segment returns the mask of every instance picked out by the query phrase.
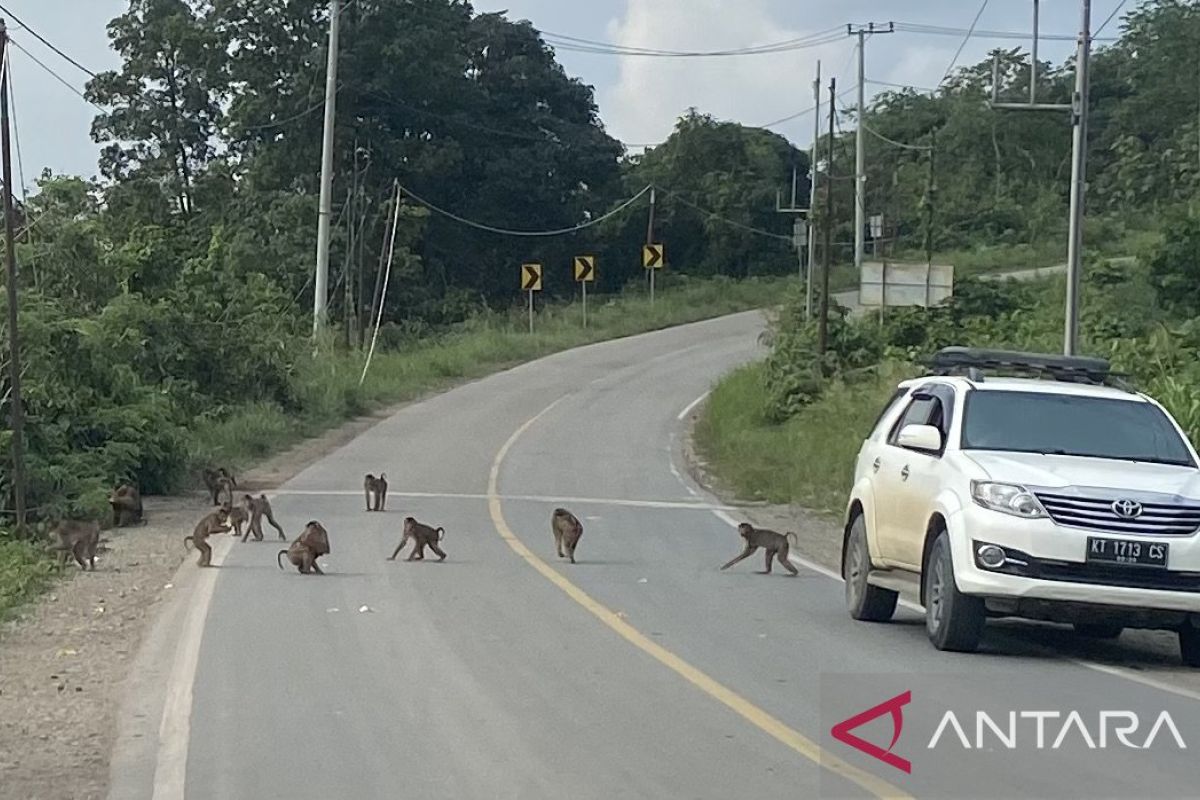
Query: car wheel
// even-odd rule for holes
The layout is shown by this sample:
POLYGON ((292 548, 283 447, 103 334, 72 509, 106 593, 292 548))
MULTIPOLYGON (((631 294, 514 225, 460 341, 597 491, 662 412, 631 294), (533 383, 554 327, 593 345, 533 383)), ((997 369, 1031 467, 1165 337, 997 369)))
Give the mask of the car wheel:
POLYGON ((898 600, 898 592, 870 585, 867 581, 871 566, 864 519, 860 514, 852 522, 843 562, 843 574, 847 607, 852 618, 863 621, 883 622, 892 619, 898 600))
POLYGON ((948 533, 942 531, 935 541, 923 574, 927 632, 933 645, 940 650, 971 652, 977 649, 986 619, 984 604, 982 598, 962 594, 956 587, 948 533))
POLYGON ((1191 667, 1200 667, 1200 629, 1190 623, 1185 623, 1178 631, 1181 658, 1184 665, 1191 667))
POLYGON ((1084 637, 1096 639, 1115 639, 1119 637, 1125 628, 1121 625, 1101 623, 1075 623, 1074 628, 1077 634, 1084 637))

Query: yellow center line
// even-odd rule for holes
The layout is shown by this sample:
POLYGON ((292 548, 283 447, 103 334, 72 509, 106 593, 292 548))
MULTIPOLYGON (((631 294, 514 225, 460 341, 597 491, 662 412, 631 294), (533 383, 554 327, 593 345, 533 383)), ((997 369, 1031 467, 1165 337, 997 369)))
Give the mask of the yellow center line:
POLYGON ((646 636, 549 565, 526 546, 511 529, 504 518, 498 486, 500 468, 509 450, 530 427, 567 397, 563 396, 520 426, 499 450, 492 464, 487 491, 490 516, 498 533, 514 552, 539 573, 625 640, 752 724, 809 760, 855 784, 881 800, 912 800, 912 795, 822 749, 819 745, 646 636))

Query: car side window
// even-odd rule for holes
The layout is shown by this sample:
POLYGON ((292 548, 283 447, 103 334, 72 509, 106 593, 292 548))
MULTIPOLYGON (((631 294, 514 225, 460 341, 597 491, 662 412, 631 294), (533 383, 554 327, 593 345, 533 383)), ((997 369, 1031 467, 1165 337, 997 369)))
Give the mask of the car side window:
POLYGON ((942 434, 943 447, 939 453, 944 452, 945 446, 949 439, 955 404, 955 395, 952 387, 944 384, 927 384, 918 388, 913 394, 913 399, 892 428, 887 439, 889 445, 898 446, 897 441, 900 431, 908 425, 929 425, 937 428, 942 434))
POLYGON ((889 415, 908 394, 908 388, 902 387, 896 390, 890 398, 876 419, 871 427, 872 435, 873 439, 880 426, 889 415))

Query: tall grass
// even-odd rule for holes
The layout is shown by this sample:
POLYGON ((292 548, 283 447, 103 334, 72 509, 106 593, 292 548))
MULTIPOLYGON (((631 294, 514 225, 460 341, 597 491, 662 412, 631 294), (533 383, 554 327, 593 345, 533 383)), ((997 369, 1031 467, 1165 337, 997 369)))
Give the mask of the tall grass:
POLYGON ((34 542, 13 539, 0 536, 0 620, 7 618, 13 609, 33 598, 48 585, 56 570, 54 562, 43 548, 34 542))

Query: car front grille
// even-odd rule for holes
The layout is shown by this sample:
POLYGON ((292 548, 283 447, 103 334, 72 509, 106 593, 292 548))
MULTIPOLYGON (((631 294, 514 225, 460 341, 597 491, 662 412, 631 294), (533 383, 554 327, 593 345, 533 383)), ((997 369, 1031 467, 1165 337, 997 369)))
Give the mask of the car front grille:
POLYGON ((1200 503, 1141 502, 1141 514, 1133 519, 1121 517, 1113 510, 1113 502, 1123 498, 1040 492, 1035 493, 1052 520, 1061 525, 1120 534, 1166 536, 1181 536, 1193 534, 1200 528, 1200 503))

